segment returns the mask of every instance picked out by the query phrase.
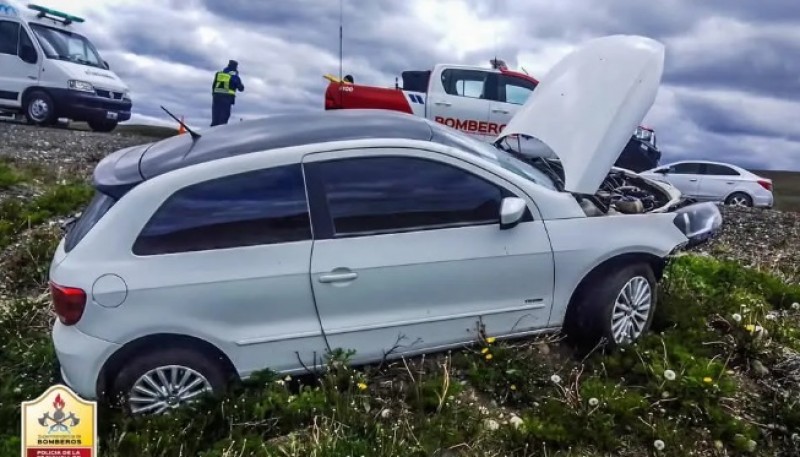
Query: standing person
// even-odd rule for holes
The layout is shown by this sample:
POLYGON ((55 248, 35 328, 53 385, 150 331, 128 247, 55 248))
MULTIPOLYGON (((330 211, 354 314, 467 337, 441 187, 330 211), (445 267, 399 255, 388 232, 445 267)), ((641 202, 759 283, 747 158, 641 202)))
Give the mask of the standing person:
POLYGON ((230 116, 232 107, 235 103, 236 91, 244 91, 244 86, 239 75, 238 68, 238 62, 234 60, 230 60, 226 68, 222 71, 216 73, 212 87, 212 121, 211 126, 223 124, 227 124, 230 116))

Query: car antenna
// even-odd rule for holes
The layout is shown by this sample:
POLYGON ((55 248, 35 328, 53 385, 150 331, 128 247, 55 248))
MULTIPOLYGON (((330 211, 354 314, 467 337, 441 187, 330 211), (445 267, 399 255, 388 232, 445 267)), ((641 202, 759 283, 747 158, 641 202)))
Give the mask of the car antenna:
POLYGON ((169 111, 163 106, 161 106, 162 110, 163 110, 171 117, 181 125, 191 136, 194 142, 201 137, 201 135, 188 127, 183 121, 179 119, 169 111))

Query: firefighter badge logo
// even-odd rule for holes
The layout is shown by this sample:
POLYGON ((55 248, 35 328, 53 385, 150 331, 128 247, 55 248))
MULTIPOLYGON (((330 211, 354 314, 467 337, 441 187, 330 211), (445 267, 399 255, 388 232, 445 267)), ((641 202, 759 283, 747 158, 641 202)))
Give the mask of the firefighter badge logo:
POLYGON ((22 457, 97 457, 97 448, 96 403, 83 400, 67 387, 62 385, 55 385, 35 400, 22 403, 22 457))

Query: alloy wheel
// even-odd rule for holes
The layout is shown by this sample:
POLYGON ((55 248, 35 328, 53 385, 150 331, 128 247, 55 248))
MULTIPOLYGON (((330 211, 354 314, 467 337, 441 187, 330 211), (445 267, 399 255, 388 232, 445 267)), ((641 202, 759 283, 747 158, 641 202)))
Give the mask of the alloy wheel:
POLYGON ((744 207, 748 207, 749 203, 746 197, 739 195, 735 195, 737 196, 733 196, 730 200, 730 205, 733 206, 744 207))
POLYGON ((652 289, 648 280, 642 276, 635 276, 626 283, 616 298, 612 313, 612 332, 615 343, 620 344, 628 343, 638 338, 643 332, 648 321, 652 306, 652 289))
POLYGON ((210 383, 202 374, 188 367, 177 365, 167 365, 150 370, 137 379, 129 393, 129 401, 131 412, 135 414, 149 413, 160 414, 168 410, 173 409, 190 402, 204 393, 211 393, 213 389, 210 383))

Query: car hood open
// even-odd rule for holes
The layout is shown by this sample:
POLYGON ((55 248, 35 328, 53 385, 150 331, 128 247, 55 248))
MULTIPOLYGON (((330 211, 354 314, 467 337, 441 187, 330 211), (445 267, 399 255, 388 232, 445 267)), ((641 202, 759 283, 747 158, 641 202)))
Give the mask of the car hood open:
POLYGON ((591 40, 558 62, 544 77, 525 103, 514 116, 496 139, 497 143, 510 136, 531 137, 540 142, 562 163, 565 179, 564 187, 566 191, 583 194, 594 194, 618 158, 635 130, 654 103, 663 72, 665 50, 663 44, 650 38, 626 35, 614 35, 591 40))

